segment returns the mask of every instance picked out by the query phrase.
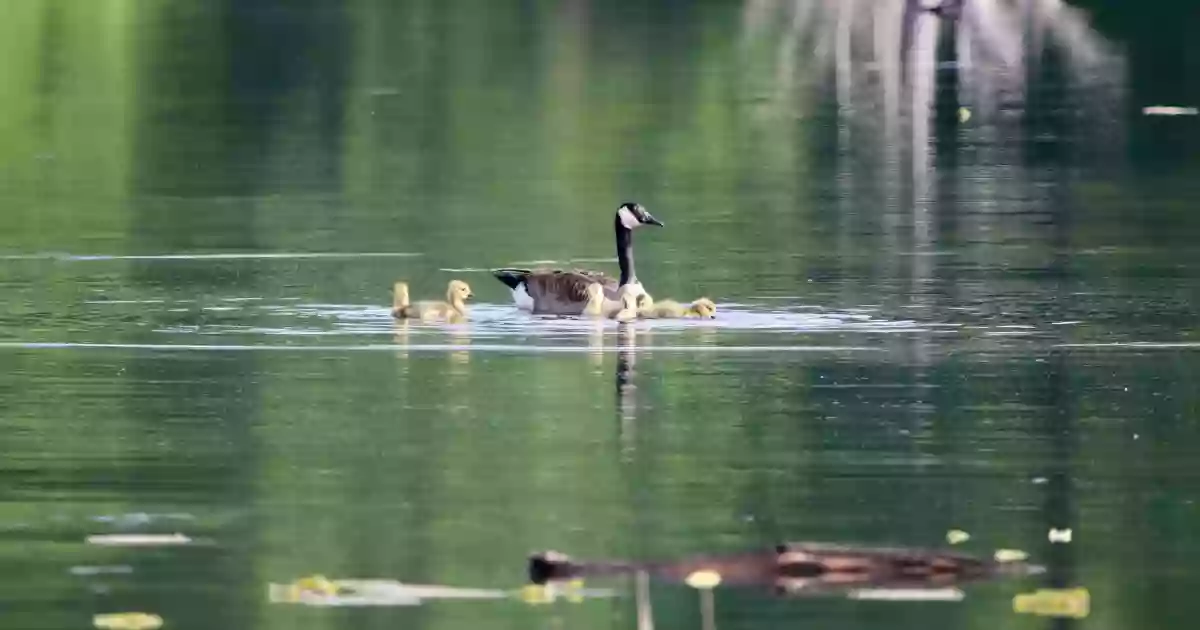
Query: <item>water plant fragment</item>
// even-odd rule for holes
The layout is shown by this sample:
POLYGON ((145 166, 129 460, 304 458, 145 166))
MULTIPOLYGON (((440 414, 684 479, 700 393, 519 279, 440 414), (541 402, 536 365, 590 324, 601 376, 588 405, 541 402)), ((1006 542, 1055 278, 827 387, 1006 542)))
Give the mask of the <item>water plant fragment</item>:
POLYGON ((1014 597, 1013 602, 1014 612, 1047 617, 1056 617, 1081 619, 1087 617, 1090 611, 1090 595, 1086 588, 1074 588, 1070 589, 1041 589, 1031 593, 1020 594, 1014 597))

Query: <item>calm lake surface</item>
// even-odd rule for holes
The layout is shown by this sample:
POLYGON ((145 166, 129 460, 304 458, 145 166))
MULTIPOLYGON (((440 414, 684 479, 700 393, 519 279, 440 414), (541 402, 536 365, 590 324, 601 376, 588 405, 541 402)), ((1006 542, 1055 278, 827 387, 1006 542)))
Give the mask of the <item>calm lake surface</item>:
MULTIPOLYGON (((1025 549, 1047 574, 968 587, 965 601, 904 603, 773 597, 764 590, 718 587, 713 594, 716 628, 1191 629, 1200 604, 1200 329, 1196 312, 1200 275, 1200 116, 1144 117, 1146 105, 1200 105, 1200 48, 1187 37, 1195 9, 1111 10, 1041 0, 969 3, 957 22, 905 14, 904 3, 796 2, 352 2, 24 0, 7 7, 0 45, 0 628, 90 628, 95 613, 153 612, 170 628, 636 628, 633 586, 622 579, 587 583, 614 595, 534 607, 518 599, 408 602, 405 606, 321 608, 271 603, 267 586, 314 574, 518 592, 529 553, 550 548, 585 558, 651 559, 761 548, 786 540, 941 546, 949 529, 969 531, 966 552, 1025 549), (714 298, 716 321, 593 322, 523 315, 487 268, 555 263, 615 271, 611 215, 621 201, 638 200, 667 225, 637 232, 638 275, 656 298, 714 298), (389 315, 391 282, 405 278, 418 296, 438 297, 455 277, 475 289, 473 317, 466 325, 397 325, 389 315), (1092 615, 1078 622, 1014 614, 1012 596, 1047 586, 1086 586, 1092 615), (88 544, 89 535, 180 533, 192 544, 136 547, 88 544), (1072 528, 1071 544, 1050 544, 1048 529, 1072 528)), ((702 608, 688 586, 651 584, 656 628, 701 628, 702 608)))

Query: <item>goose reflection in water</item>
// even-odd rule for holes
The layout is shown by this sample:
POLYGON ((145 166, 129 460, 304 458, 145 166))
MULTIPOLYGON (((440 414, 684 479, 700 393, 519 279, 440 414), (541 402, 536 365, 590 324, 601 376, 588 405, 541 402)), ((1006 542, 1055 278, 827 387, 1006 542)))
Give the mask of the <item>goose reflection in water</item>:
POLYGON ((642 562, 621 560, 576 560, 561 552, 547 551, 531 556, 527 567, 529 580, 536 584, 593 577, 645 574, 668 583, 680 583, 704 590, 721 585, 766 587, 778 595, 797 596, 844 596, 854 598, 961 599, 960 587, 987 580, 1043 574, 1045 568, 1022 559, 1010 560, 980 557, 946 550, 896 547, 870 547, 811 542, 781 543, 772 549, 721 555, 698 555, 675 560, 642 562))
POLYGON ((448 328, 448 339, 451 350, 449 354, 450 366, 450 374, 457 377, 467 375, 470 358, 471 331, 467 324, 456 324, 448 328))
MULTIPOLYGON (((393 341, 396 348, 396 357, 406 359, 409 357, 410 332, 410 323, 408 319, 392 319, 393 335, 393 341)), ((403 362, 402 370, 407 371, 408 362, 403 362)))
POLYGON ((636 434, 637 398, 636 373, 637 357, 637 341, 638 331, 635 323, 620 323, 618 329, 618 338, 615 382, 616 406, 618 417, 620 440, 622 451, 626 456, 632 456, 636 434))

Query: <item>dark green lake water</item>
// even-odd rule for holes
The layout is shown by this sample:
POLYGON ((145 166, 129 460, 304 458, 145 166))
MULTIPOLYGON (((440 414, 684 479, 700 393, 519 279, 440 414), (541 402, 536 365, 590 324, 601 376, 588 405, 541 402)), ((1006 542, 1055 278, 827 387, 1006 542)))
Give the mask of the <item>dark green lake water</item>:
MULTIPOLYGON (((647 559, 762 548, 783 540, 938 546, 953 527, 971 532, 965 550, 1026 549, 1048 575, 970 587, 962 603, 780 599, 754 589, 717 588, 716 627, 1190 629, 1200 581, 1200 335, 1196 309, 1200 276, 1200 116, 1143 117, 1145 105, 1200 105, 1200 52, 1185 36, 1196 11, 1158 9, 1161 31, 1132 9, 1091 14, 1050 0, 969 4, 956 29, 929 16, 906 20, 901 2, 350 2, 23 0, 7 5, 0 35, 0 628, 89 628, 94 613, 140 611, 160 614, 168 628, 635 628, 631 585, 611 581, 616 597, 534 607, 520 601, 430 601, 414 606, 325 609, 269 603, 266 586, 311 574, 491 589, 520 589, 528 552, 552 548, 582 557, 647 559), (638 275, 655 297, 712 297, 720 306, 716 321, 615 323, 535 318, 519 312, 487 268, 551 261, 615 271, 610 221, 619 201, 643 202, 668 227, 637 233, 638 275), (437 296, 452 277, 471 282, 476 302, 469 324, 396 326, 387 312, 392 281, 406 278, 420 296, 437 296), (1089 588, 1093 612, 1081 622, 1013 614, 1012 596, 1046 585, 1089 588), (178 532, 196 541, 183 547, 109 547, 86 543, 91 535, 178 532), (1070 527, 1072 544, 1050 545, 1047 530, 1070 527)), ((697 593, 684 586, 652 585, 656 628, 701 627, 697 593)))

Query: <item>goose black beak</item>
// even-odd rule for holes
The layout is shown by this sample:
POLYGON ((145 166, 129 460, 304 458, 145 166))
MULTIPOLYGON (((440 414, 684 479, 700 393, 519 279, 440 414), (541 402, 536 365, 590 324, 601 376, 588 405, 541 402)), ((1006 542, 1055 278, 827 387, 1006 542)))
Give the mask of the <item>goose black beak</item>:
POLYGON ((657 219, 647 212, 646 211, 641 219, 641 223, 646 224, 653 225, 661 227, 665 227, 663 223, 657 219))

